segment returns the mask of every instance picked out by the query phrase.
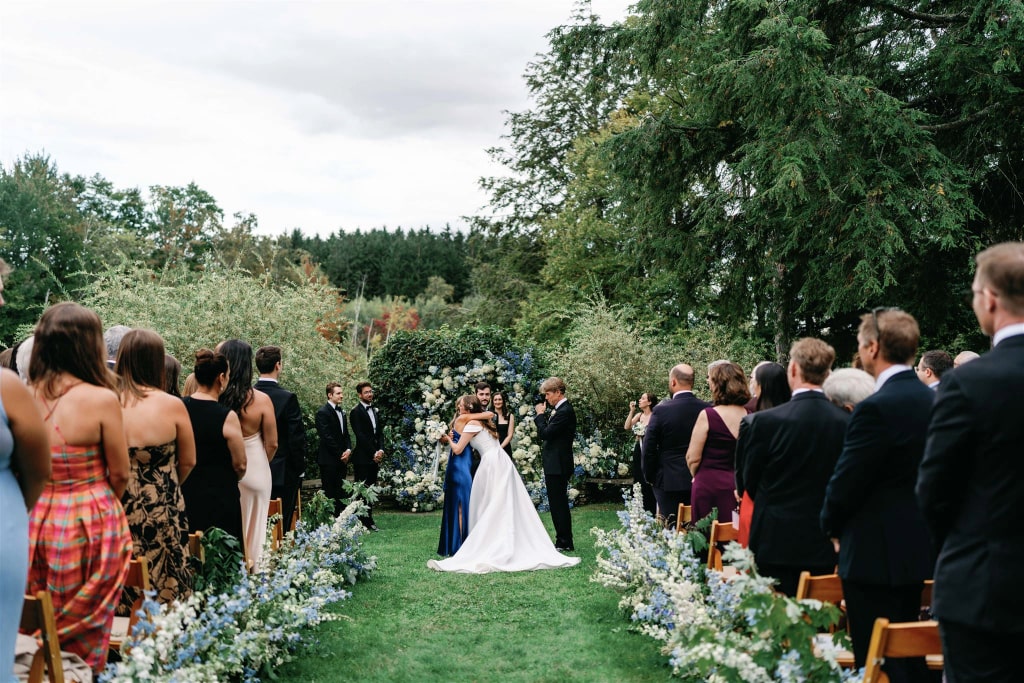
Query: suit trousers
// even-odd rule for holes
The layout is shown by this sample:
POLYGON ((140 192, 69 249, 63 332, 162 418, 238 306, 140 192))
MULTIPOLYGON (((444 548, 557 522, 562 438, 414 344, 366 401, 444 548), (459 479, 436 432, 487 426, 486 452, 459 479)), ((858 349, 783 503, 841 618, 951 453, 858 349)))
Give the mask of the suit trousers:
POLYGON ((669 491, 655 487, 653 489, 655 498, 657 502, 658 512, 667 522, 671 519, 674 525, 678 512, 678 508, 680 504, 691 505, 691 489, 673 491, 669 491))
POLYGON ((545 480, 553 526, 555 531, 555 545, 561 547, 573 547, 572 525, 568 497, 568 479, 565 475, 545 473, 545 480))
POLYGON ((292 517, 296 507, 296 501, 301 485, 302 480, 301 476, 297 477, 290 476, 285 474, 285 484, 272 486, 271 499, 280 498, 282 502, 282 522, 285 533, 292 530, 292 517))
MULTIPOLYGON (((375 485, 378 481, 379 465, 372 461, 368 463, 362 462, 357 462, 353 464, 354 474, 354 479, 359 482, 367 486, 375 485)), ((367 511, 365 516, 360 518, 367 527, 374 524, 372 509, 368 501, 364 501, 367 507, 367 511)))
POLYGON ((945 683, 1010 683, 1021 680, 1021 672, 1016 650, 1020 643, 1020 633, 982 631, 975 628, 941 620, 939 624, 944 658, 945 683))
MULTIPOLYGON (((893 622, 910 622, 919 621, 923 583, 895 587, 862 583, 841 579, 847 611, 848 626, 852 642, 856 667, 864 667, 876 618, 883 617, 893 622)), ((927 683, 933 679, 928 670, 924 658, 888 659, 882 668, 890 678, 891 683, 927 683)))
POLYGON ((348 465, 339 459, 319 463, 324 494, 334 502, 334 515, 338 516, 344 509, 343 499, 345 495, 343 483, 347 475, 348 465))

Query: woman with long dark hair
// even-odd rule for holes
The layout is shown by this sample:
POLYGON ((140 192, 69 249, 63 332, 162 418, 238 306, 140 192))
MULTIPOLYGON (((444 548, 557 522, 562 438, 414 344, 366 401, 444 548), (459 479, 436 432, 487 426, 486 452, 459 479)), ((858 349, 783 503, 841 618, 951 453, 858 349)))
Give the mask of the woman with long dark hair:
POLYGON ((652 515, 656 515, 657 505, 652 486, 645 479, 642 472, 642 448, 644 435, 654 407, 658 404, 659 400, 653 392, 644 392, 637 401, 631 401, 629 405, 630 409, 624 424, 624 429, 632 432, 636 438, 632 455, 632 469, 634 477, 634 485, 640 482, 644 509, 652 515))
POLYGON ((495 424, 500 444, 511 459, 512 451, 511 442, 513 438, 516 422, 508 404, 505 392, 498 391, 493 394, 491 399, 493 408, 495 415, 495 424))
MULTIPOLYGON (((195 466, 196 446, 188 411, 181 399, 165 392, 165 353, 163 339, 153 330, 133 329, 122 338, 115 364, 115 373, 118 378, 131 471, 127 490, 122 500, 133 539, 135 557, 147 557, 151 582, 158 601, 164 603, 189 596, 191 590, 191 573, 188 563, 188 526, 181 486, 195 466)), ((137 588, 126 588, 119 610, 126 616, 130 615, 131 606, 139 596, 137 588)))
POLYGON ((130 471, 121 406, 112 375, 107 368, 101 321, 95 312, 77 304, 65 301, 45 310, 36 328, 29 369, 35 401, 47 424, 52 465, 52 480, 45 488, 30 517, 30 568, 27 593, 47 590, 52 594, 61 648, 79 654, 95 672, 104 669, 114 614, 128 569, 132 548, 131 536, 120 499, 125 490, 130 471))
POLYGON ((240 421, 248 464, 245 476, 238 482, 247 559, 256 567, 260 566, 267 533, 268 512, 272 482, 270 463, 278 447, 277 424, 272 401, 267 394, 253 389, 253 348, 243 340, 231 339, 222 343, 218 348, 227 358, 232 371, 227 384, 218 401, 233 411, 240 421))

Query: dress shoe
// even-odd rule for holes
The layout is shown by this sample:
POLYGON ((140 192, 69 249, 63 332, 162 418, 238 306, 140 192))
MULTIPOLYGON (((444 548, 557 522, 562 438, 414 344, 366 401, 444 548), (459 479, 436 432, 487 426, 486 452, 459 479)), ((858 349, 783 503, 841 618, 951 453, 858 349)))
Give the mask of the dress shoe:
POLYGON ((559 542, 555 544, 555 549, 561 551, 574 551, 574 548, 572 544, 567 544, 559 542))
POLYGON ((376 524, 371 523, 368 528, 370 532, 377 532, 380 530, 379 529, 376 525, 376 524))

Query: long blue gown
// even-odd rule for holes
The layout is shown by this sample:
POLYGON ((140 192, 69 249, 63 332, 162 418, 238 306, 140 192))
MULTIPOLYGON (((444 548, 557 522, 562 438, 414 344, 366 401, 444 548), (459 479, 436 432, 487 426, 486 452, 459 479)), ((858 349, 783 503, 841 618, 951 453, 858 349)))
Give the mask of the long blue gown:
MULTIPOLYGON (((472 447, 468 445, 461 454, 450 453, 445 473, 443 514, 437 554, 447 557, 455 554, 462 545, 469 533, 469 508, 473 479, 470 471, 472 447)), ((453 432, 456 443, 463 437, 457 432, 453 432)))
MULTIPOLYGON (((4 549, 0 556, 0 652, 4 656, 0 661, 6 669, 0 668, 0 680, 12 680, 11 673, 16 637, 26 588, 28 572, 28 518, 23 496, 11 469, 11 458, 14 444, 6 412, 0 398, 0 540, 4 549)), ((15 381, 8 375, 1 381, 15 381)))

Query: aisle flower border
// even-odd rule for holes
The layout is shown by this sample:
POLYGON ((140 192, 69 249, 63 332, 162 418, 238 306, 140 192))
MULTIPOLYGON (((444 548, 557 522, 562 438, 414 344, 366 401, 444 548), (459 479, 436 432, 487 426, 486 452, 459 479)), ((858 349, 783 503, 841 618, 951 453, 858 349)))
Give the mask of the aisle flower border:
POLYGON ((143 615, 123 648, 123 660, 106 668, 99 682, 148 681, 160 683, 259 681, 262 673, 271 671, 293 658, 304 642, 303 631, 326 621, 338 620, 338 616, 326 611, 327 606, 350 597, 351 593, 343 588, 369 576, 376 568, 376 558, 365 554, 359 541, 365 530, 356 517, 364 504, 357 502, 347 507, 332 523, 310 528, 301 521, 276 551, 267 551, 265 568, 253 574, 243 571, 233 591, 208 596, 198 593, 170 605, 156 603, 150 593, 142 608, 143 615))
POLYGON ((796 600, 773 593, 773 579, 758 575, 751 552, 732 542, 725 550, 723 560, 739 569, 735 576, 725 580, 720 572, 709 570, 696 555, 687 534, 663 528, 644 510, 638 485, 631 491, 624 492, 625 509, 619 513, 621 528, 610 530, 593 529, 598 550, 597 569, 590 580, 623 593, 619 605, 629 616, 634 628, 662 643, 674 676, 686 681, 720 683, 762 683, 812 681, 823 683, 845 683, 861 680, 863 672, 842 669, 835 661, 841 646, 850 647, 845 633, 815 655, 812 645, 813 634, 836 623, 840 614, 835 606, 815 600, 796 600))
MULTIPOLYGON (((397 445, 382 465, 380 480, 399 507, 415 512, 430 511, 442 507, 444 474, 449 451, 446 447, 437 447, 435 426, 448 423, 454 416, 456 399, 461 395, 475 393, 474 384, 486 380, 494 390, 505 394, 509 408, 516 416, 512 458, 535 505, 542 511, 548 509, 547 492, 544 483, 540 444, 533 419, 535 415, 532 398, 540 379, 532 376, 533 360, 530 354, 510 352, 499 356, 488 352, 485 356, 456 367, 431 365, 418 381, 420 402, 404 405, 405 417, 397 435, 397 445)), ((570 485, 570 501, 577 501, 581 494, 582 482, 585 477, 612 478, 629 469, 614 450, 603 447, 600 432, 577 436, 574 451, 575 470, 570 485)))

